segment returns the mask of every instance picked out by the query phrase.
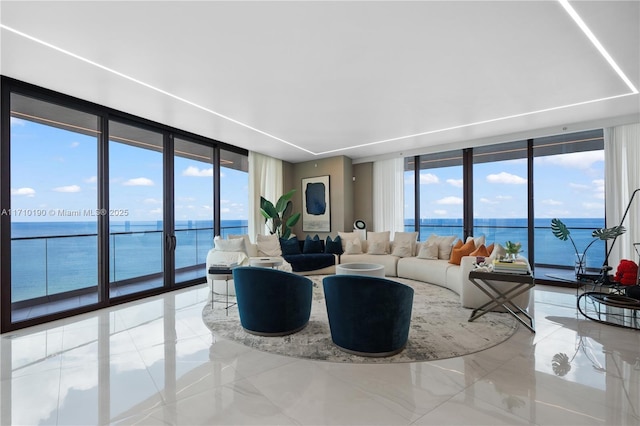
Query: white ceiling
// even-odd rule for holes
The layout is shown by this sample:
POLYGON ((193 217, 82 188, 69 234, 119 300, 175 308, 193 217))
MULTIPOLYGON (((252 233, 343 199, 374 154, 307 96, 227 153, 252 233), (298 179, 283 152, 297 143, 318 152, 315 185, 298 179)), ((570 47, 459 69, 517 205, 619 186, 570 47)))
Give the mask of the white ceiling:
MULTIPOLYGON (((640 120, 640 98, 603 57, 557 1, 385 2, 254 2, 172 1, 108 2, 2 1, 0 5, 2 74, 294 163, 342 154, 358 161, 442 150, 640 120)), ((640 2, 633 1, 570 2, 635 88, 640 87, 640 2)))

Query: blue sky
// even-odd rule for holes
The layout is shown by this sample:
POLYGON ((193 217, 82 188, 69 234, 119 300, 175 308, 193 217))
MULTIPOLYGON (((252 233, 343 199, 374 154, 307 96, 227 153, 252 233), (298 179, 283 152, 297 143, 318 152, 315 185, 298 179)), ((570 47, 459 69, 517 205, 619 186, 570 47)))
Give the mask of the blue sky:
MULTIPOLYGON (((12 209, 32 210, 31 217, 23 214, 13 220, 20 221, 79 220, 74 217, 60 217, 59 210, 95 210, 97 206, 97 138, 13 118, 11 122, 12 138, 12 209)), ((604 216, 604 152, 596 151, 535 158, 535 215, 539 218, 586 218, 604 216)), ((112 220, 157 221, 162 219, 162 154, 118 143, 110 143, 110 208, 115 211, 112 220)), ((474 165, 474 217, 479 218, 522 218, 527 216, 526 160, 511 160, 474 165)), ((213 204, 211 178, 213 170, 210 164, 178 157, 175 161, 175 204, 176 220, 211 220, 213 204)), ((462 218, 462 166, 421 170, 421 218, 462 218)), ((223 167, 221 187, 221 219, 248 219, 248 174, 223 167)), ((411 178, 408 174, 405 180, 405 217, 413 213, 411 178)), ((88 221, 95 217, 82 217, 88 221)))
MULTIPOLYGON (((600 218, 604 216, 604 151, 592 151, 541 157, 536 157, 534 161, 534 195, 535 217, 540 218, 600 218)), ((474 169, 474 218, 527 218, 527 165, 524 159, 513 160, 475 164, 474 169)), ((421 218, 463 218, 462 166, 422 170, 420 174, 421 190, 421 218)), ((412 173, 405 173, 405 180, 405 212, 405 217, 411 217, 413 212, 412 193, 412 173)))
MULTIPOLYGON (((12 208, 15 221, 37 221, 80 220, 76 217, 63 217, 59 211, 95 210, 97 206, 97 138, 39 124, 16 118, 11 118, 12 139, 11 178, 12 208)), ((157 221, 162 219, 163 182, 161 153, 137 148, 125 144, 110 142, 110 209, 114 210, 111 220, 157 221)), ((176 220, 211 220, 213 208, 213 165, 176 156, 175 163, 175 204, 176 220)), ((222 194, 221 219, 247 219, 248 177, 246 173, 223 167, 221 179, 222 194)), ((91 221, 96 218, 82 214, 81 220, 91 221)))

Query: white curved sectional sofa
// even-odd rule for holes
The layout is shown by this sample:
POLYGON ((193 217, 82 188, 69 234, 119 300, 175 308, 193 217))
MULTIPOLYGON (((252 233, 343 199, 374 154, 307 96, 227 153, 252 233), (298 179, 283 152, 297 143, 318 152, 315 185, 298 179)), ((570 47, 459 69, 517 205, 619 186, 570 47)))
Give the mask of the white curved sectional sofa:
MULTIPOLYGON (((383 265, 386 277, 399 277, 436 285, 450 289, 460 296, 460 302, 463 307, 475 309, 481 306, 490 300, 485 294, 469 281, 468 276, 473 267, 475 260, 475 256, 465 256, 461 258, 460 266, 443 259, 427 259, 419 258, 415 255, 420 251, 421 245, 426 243, 417 243, 413 256, 401 257, 390 254, 367 254, 367 240, 361 242, 364 253, 358 254, 343 254, 336 257, 336 264, 355 263, 371 263, 383 265)), ((516 297, 513 301, 523 309, 527 309, 530 301, 530 290, 516 297)), ((317 274, 335 274, 335 266, 317 270, 303 273, 304 275, 317 274)), ((207 274, 208 282, 214 286, 216 293, 224 291, 221 287, 225 282, 218 282, 214 283, 213 276, 207 274)), ((283 260, 283 265, 277 269, 291 271, 291 266, 283 260)), ((493 284, 498 288, 511 284, 497 282, 493 284)), ((244 256, 239 264, 248 264, 248 257, 244 256)), ((250 245, 249 252, 257 251, 255 243, 250 245)), ((210 257, 215 253, 211 251, 206 264, 211 262, 210 257)), ((390 242, 390 251, 393 251, 394 242, 390 242)), ((231 295, 233 293, 233 286, 229 285, 231 295)), ((237 252, 231 256, 238 256, 237 252)))
MULTIPOLYGON (((361 254, 343 254, 340 258, 340 263, 362 262, 382 264, 385 268, 385 277, 397 277, 420 281, 448 288, 460 296, 461 305, 466 308, 478 308, 490 300, 487 296, 472 283, 468 280, 469 272, 474 268, 475 256, 462 256, 460 265, 451 264, 448 260, 440 259, 424 259, 414 256, 400 257, 389 254, 377 255, 365 253, 361 254)), ((514 303, 523 309, 527 309, 530 302, 530 290, 514 298, 514 303)), ((494 285, 498 288, 512 284, 497 282, 494 285)), ((421 243, 419 243, 415 253, 419 252, 421 243)), ((362 250, 365 250, 365 243, 362 250)))

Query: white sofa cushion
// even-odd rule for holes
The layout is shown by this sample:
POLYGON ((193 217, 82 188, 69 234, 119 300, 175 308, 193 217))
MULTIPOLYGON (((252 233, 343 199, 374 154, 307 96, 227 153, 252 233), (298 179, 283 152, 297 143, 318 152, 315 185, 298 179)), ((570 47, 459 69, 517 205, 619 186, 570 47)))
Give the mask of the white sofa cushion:
POLYGON ((384 253, 382 254, 388 254, 391 252, 390 247, 390 231, 385 231, 381 232, 368 232, 367 235, 368 246, 373 242, 383 243, 384 253))
POLYGON ((277 234, 269 235, 263 235, 259 234, 257 237, 258 256, 273 257, 277 257, 282 255, 280 243, 277 234))

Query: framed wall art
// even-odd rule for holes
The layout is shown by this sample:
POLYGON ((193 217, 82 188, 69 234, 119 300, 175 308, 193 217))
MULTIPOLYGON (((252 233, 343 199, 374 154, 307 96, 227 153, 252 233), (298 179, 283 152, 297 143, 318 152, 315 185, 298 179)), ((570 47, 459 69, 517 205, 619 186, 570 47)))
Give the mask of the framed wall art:
POLYGON ((330 220, 330 198, 329 175, 302 179, 302 204, 303 206, 302 219, 303 232, 330 232, 331 223, 330 220))

